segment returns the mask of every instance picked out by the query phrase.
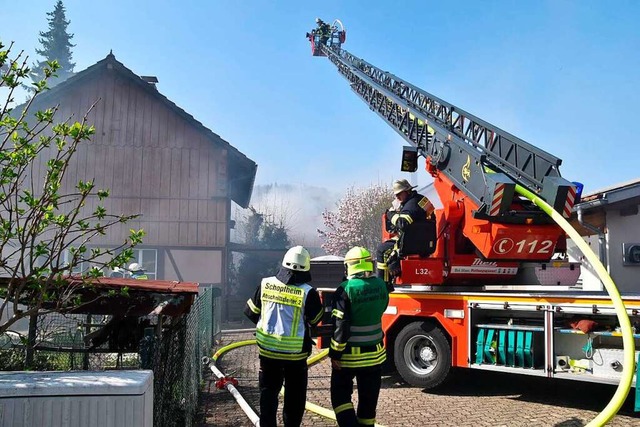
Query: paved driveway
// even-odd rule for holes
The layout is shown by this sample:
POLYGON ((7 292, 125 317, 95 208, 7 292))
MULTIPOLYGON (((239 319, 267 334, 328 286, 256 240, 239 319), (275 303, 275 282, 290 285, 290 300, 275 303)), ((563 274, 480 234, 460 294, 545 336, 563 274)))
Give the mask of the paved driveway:
MULTIPOLYGON (((611 386, 571 381, 549 380, 541 378, 463 369, 456 372, 449 382, 436 391, 425 391, 409 386, 395 373, 384 377, 378 407, 377 422, 385 426, 540 426, 585 426, 608 403, 616 388, 611 386)), ((216 389, 211 378, 206 381, 201 407, 202 415, 199 426, 251 426, 250 422, 228 391, 216 389)), ((258 357, 255 345, 231 350, 218 361, 218 366, 224 373, 233 375, 239 382, 239 391, 254 408, 259 408, 259 394, 257 386, 258 357)), ((309 370, 308 401, 330 409, 329 387, 330 361, 326 359, 309 370)), ((614 426, 640 426, 640 416, 633 413, 634 390, 623 408, 609 425, 614 426)), ((336 426, 335 422, 307 411, 303 420, 303 426, 336 426)), ((224 333, 219 347, 238 341, 253 338, 252 333, 224 333)))

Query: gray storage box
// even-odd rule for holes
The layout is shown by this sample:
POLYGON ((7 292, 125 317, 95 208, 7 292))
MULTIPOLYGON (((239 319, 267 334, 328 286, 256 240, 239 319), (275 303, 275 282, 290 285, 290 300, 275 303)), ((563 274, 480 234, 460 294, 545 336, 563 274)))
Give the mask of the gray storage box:
POLYGON ((153 427, 153 372, 146 370, 124 370, 118 371, 18 372, 0 372, 0 427, 7 427, 153 427))

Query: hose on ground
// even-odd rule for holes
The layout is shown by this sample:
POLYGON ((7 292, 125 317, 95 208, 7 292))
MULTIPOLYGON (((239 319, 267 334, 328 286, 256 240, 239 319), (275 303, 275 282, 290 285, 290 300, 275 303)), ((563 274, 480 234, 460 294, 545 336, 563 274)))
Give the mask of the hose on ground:
MULTIPOLYGON (((260 417, 256 414, 248 403, 231 382, 225 382, 224 386, 232 395, 239 405, 243 411, 248 417, 254 426, 260 426, 260 417)), ((216 367, 215 362, 208 364, 213 374, 220 380, 221 380, 227 377, 216 367)))
MULTIPOLYGON (((210 368, 218 378, 225 378, 224 374, 215 366, 215 362, 224 354, 229 351, 236 348, 248 345, 256 344, 256 339, 250 339, 233 343, 219 349, 212 357, 210 363, 208 358, 204 358, 203 362, 210 365, 210 368)), ((230 384, 225 385, 255 426, 259 426, 259 418, 236 389, 230 384), (238 396, 232 392, 230 388, 232 388, 238 396), (257 417, 257 424, 254 420, 254 417, 257 417)), ((307 401, 304 408, 328 419, 336 420, 333 410, 325 408, 307 401)), ((329 355, 329 349, 325 349, 307 360, 308 367, 310 367, 320 362, 329 355)), ((284 387, 280 393, 284 395, 284 387)), ((378 424, 374 424, 378 427, 384 427, 378 424)))

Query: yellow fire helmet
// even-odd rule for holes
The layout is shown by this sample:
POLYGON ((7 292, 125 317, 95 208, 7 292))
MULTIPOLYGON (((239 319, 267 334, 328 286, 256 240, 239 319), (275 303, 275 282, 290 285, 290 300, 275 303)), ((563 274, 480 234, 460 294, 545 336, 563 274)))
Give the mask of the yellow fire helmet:
POLYGON ((345 256, 344 263, 347 268, 347 275, 351 276, 361 272, 373 272, 373 262, 371 254, 366 248, 357 246, 348 251, 345 256))

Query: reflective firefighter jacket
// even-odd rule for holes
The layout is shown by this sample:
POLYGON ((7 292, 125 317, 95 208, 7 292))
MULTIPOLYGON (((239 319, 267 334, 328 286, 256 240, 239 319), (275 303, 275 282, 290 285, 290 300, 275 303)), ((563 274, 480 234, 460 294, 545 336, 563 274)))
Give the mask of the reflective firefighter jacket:
POLYGON ((373 366, 381 364, 386 360, 386 353, 383 342, 384 335, 382 329, 381 319, 389 301, 387 286, 385 282, 376 276, 367 278, 353 278, 343 282, 334 294, 334 308, 331 314, 335 321, 335 329, 331 343, 329 355, 332 359, 340 360, 342 367, 351 368, 373 366))
POLYGON ((388 211, 386 215, 385 228, 386 226, 387 231, 396 233, 402 231, 409 225, 419 221, 425 221, 428 216, 432 214, 434 210, 434 206, 427 197, 421 195, 415 191, 412 192, 408 199, 399 207, 398 211, 388 211))
POLYGON ((270 277, 262 280, 253 297, 246 302, 245 314, 256 323, 256 338, 259 348, 260 355, 268 358, 286 360, 300 360, 305 359, 310 355, 312 343, 307 325, 315 326, 322 319, 323 309, 317 290, 308 284, 284 284, 275 277, 270 277))

